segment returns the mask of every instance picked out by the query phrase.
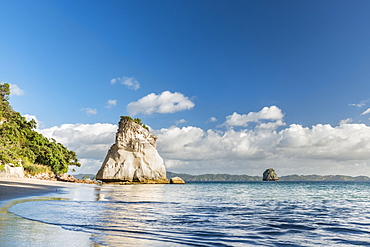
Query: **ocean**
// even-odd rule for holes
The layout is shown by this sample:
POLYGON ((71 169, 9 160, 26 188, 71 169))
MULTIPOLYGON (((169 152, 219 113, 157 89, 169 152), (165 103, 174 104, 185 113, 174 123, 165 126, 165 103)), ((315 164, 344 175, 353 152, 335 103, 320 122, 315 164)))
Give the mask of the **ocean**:
POLYGON ((10 212, 25 219, 62 227, 72 233, 81 232, 88 234, 96 246, 270 246, 370 246, 370 183, 364 182, 276 182, 210 183, 190 183, 183 185, 111 185, 83 187, 67 192, 58 199, 45 198, 17 203, 9 208, 10 212))

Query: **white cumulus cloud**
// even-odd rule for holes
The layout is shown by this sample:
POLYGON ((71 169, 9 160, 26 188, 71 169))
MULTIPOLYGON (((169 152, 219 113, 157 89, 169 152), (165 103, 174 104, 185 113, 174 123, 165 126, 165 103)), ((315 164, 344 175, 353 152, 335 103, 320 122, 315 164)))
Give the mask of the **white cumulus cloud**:
POLYGON ((106 108, 112 108, 112 107, 117 105, 117 100, 108 100, 106 104, 106 108))
POLYGON ((188 122, 184 119, 180 119, 180 120, 175 121, 176 126, 177 125, 182 124, 188 122))
POLYGON ((117 78, 111 79, 111 84, 116 84, 118 82, 123 85, 127 86, 130 89, 136 90, 140 88, 140 84, 135 78, 131 77, 124 76, 120 78, 117 78))
POLYGON ((148 115, 155 113, 172 113, 185 110, 188 110, 194 107, 195 105, 189 98, 178 92, 172 93, 168 91, 165 91, 158 95, 153 93, 149 94, 135 102, 132 102, 127 105, 127 110, 130 115, 136 115, 142 113, 148 115))
POLYGON ((97 114, 97 110, 96 109, 88 108, 82 108, 81 111, 86 111, 84 112, 88 115, 96 115, 97 114))
POLYGON ((284 115, 283 114, 281 110, 276 106, 272 106, 270 107, 264 107, 261 111, 257 112, 251 112, 247 114, 239 114, 235 112, 231 115, 227 116, 226 119, 227 119, 224 125, 231 126, 246 126, 251 122, 258 122, 261 120, 273 120, 280 121, 282 120, 284 115))
POLYGON ((11 95, 13 95, 20 96, 25 94, 23 90, 18 86, 15 84, 9 84, 10 86, 10 91, 11 95))

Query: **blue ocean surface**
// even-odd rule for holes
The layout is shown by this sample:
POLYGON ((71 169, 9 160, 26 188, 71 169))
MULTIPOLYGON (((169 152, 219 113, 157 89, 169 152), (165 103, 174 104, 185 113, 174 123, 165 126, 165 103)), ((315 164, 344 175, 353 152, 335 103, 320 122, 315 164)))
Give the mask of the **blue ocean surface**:
POLYGON ((370 246, 370 183, 352 182, 249 182, 247 183, 190 183, 183 185, 127 185, 115 186, 107 185, 95 187, 78 192, 85 195, 65 200, 31 201, 14 205, 10 208, 10 212, 28 219, 60 226, 71 231, 82 231, 91 234, 93 242, 105 246, 276 246, 370 246))

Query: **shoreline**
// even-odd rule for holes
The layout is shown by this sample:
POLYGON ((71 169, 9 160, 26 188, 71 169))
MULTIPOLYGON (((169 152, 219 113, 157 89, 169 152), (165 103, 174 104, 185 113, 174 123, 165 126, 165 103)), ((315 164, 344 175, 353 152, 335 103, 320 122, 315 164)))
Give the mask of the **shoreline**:
POLYGON ((101 246, 92 241, 93 236, 89 233, 66 230, 59 226, 26 219, 12 213, 8 212, 9 208, 16 204, 39 199, 52 198, 78 199, 85 190, 94 190, 96 185, 43 180, 24 178, 6 178, 0 177, 0 230, 2 233, 0 236, 0 246, 84 246, 88 247, 97 246, 101 246))
POLYGON ((57 193, 59 190, 74 187, 66 182, 53 181, 43 180, 24 178, 4 178, 0 177, 0 203, 11 200, 37 196, 41 196, 44 194, 53 193, 57 193))

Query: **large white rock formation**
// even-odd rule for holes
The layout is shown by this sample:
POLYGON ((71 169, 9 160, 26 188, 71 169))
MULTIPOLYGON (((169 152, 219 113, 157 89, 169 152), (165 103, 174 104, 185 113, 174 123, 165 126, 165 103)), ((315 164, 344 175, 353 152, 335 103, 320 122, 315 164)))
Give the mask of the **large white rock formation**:
POLYGON ((118 130, 116 134, 116 140, 109 150, 101 167, 96 176, 96 179, 105 182, 126 182, 149 183, 168 183, 166 176, 166 172, 163 160, 158 153, 156 149, 156 136, 152 134, 140 124, 134 122, 130 117, 122 116, 120 121, 118 130))

